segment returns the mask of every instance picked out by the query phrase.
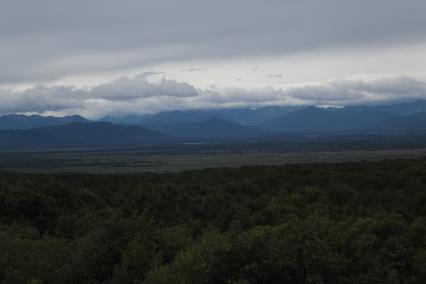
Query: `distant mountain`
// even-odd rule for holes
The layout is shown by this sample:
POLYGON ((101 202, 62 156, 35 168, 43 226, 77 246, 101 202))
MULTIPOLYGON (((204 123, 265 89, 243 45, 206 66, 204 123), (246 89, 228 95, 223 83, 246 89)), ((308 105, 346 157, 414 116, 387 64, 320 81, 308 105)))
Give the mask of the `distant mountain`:
POLYGON ((233 122, 244 125, 250 125, 257 126, 270 119, 284 115, 295 111, 304 107, 302 106, 271 106, 254 109, 220 109, 212 111, 211 116, 224 120, 233 122))
POLYGON ((216 118, 212 118, 199 122, 178 122, 165 125, 155 129, 158 131, 173 137, 190 138, 202 138, 225 137, 233 137, 256 136, 265 132, 254 126, 245 126, 235 123, 216 118))
POLYGON ((147 126, 160 126, 176 122, 198 122, 202 121, 211 117, 210 111, 206 110, 174 110, 172 111, 166 111, 155 114, 150 116, 146 116, 141 119, 141 124, 147 126))
POLYGON ((361 105, 349 106, 337 109, 335 108, 322 109, 321 115, 317 107, 309 106, 272 106, 257 108, 203 109, 189 110, 180 110, 166 111, 151 115, 143 115, 139 116, 135 115, 122 117, 105 117, 100 121, 107 121, 123 125, 139 125, 151 128, 155 128, 177 122, 200 122, 214 117, 220 119, 244 125, 249 125, 281 131, 311 129, 325 130, 334 129, 360 129, 373 126, 393 116, 398 116, 409 115, 422 112, 426 112, 426 100, 419 100, 410 102, 376 105, 361 105), (288 115, 293 119, 297 119, 300 123, 294 121, 292 126, 284 124, 282 119, 288 115), (306 115, 306 118, 298 118, 296 117, 306 115), (298 123, 301 127, 295 127, 298 123), (291 117, 294 112, 295 117, 291 117), (310 114, 307 110, 311 109, 310 114))
POLYGON ((110 116, 106 116, 102 118, 97 120, 99 122, 108 122, 119 125, 140 125, 145 121, 147 116, 143 115, 139 116, 140 115, 128 115, 126 116, 120 117, 110 116))
POLYGON ((293 112, 267 121, 260 125, 261 128, 267 130, 275 132, 304 131, 310 130, 315 131, 326 131, 349 130, 367 129, 382 122, 391 116, 389 113, 380 111, 371 111, 359 109, 341 108, 328 108, 308 107, 293 112))
POLYGON ((8 115, 4 115, 0 116, 0 130, 9 129, 26 129, 44 127, 62 125, 74 122, 89 122, 89 120, 77 115, 61 117, 54 117, 50 116, 46 117, 37 115, 32 115, 30 116, 14 114, 10 114, 8 115))
POLYGON ((134 126, 130 127, 120 126, 105 122, 87 123, 76 122, 70 124, 39 128, 15 130, 4 130, 0 131, 0 149, 29 149, 73 147, 110 146, 133 146, 171 142, 173 140, 165 135, 154 131, 134 126))
POLYGON ((21 131, 9 131, 0 134, 0 147, 24 146, 29 147, 36 144, 40 147, 57 147, 87 145, 119 145, 145 143, 156 143, 164 140, 160 133, 179 138, 184 137, 188 138, 239 137, 256 136, 268 132, 281 133, 303 131, 338 131, 355 130, 359 131, 370 130, 396 129, 401 130, 423 129, 423 118, 426 111, 426 100, 384 105, 367 105, 349 106, 341 108, 322 108, 311 106, 273 106, 254 109, 250 108, 179 110, 161 112, 153 115, 135 115, 123 117, 105 117, 100 121, 107 121, 116 124, 91 124, 89 120, 77 115, 62 117, 47 117, 36 115, 29 116, 12 114, 0 116, 0 130, 26 130, 37 129, 33 132, 21 131), (91 135, 102 130, 105 131, 95 135, 91 135), (71 128, 70 123, 76 128, 71 128), (154 132, 148 132, 150 128, 154 132))
POLYGON ((426 130, 426 112, 421 112, 423 113, 417 113, 405 116, 395 116, 390 118, 379 124, 376 128, 380 129, 389 130, 426 130))
POLYGON ((166 125, 173 122, 200 122, 214 117, 220 119, 244 125, 258 125, 272 118, 292 112, 301 108, 301 106, 272 106, 255 109, 247 108, 217 109, 178 110, 168 111, 161 112, 153 115, 149 115, 116 117, 107 116, 100 120, 119 124, 136 125, 140 125, 148 127, 157 127, 166 125))
POLYGON ((401 103, 386 104, 380 105, 365 105, 351 106, 345 107, 346 110, 355 111, 388 113, 394 116, 404 116, 413 114, 418 113, 426 112, 426 100, 418 100, 414 101, 401 103))

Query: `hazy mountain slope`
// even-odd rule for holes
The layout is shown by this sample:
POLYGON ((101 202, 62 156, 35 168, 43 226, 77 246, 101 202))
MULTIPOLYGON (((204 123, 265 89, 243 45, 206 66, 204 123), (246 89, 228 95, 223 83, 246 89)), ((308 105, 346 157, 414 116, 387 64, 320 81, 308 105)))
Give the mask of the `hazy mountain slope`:
POLYGON ((402 116, 409 115, 417 113, 426 112, 426 100, 416 100, 416 101, 401 103, 397 103, 378 105, 370 105, 372 106, 365 105, 351 106, 345 107, 346 110, 357 111, 380 112, 384 113, 388 113, 395 116, 402 116))
POLYGON ((214 117, 220 119, 244 125, 258 125, 272 118, 280 116, 302 108, 301 106, 271 106, 254 109, 248 108, 215 109, 180 110, 166 111, 151 115, 140 115, 142 116, 133 115, 121 117, 115 117, 107 116, 100 120, 105 121, 121 124, 127 124, 140 125, 148 127, 157 127, 176 122, 200 122, 214 117))
POLYGON ((307 106, 271 106, 254 109, 248 108, 212 109, 180 110, 166 111, 151 115, 118 117, 105 117, 103 120, 120 124, 133 125, 140 125, 149 128, 156 129, 172 123, 181 122, 201 122, 213 117, 242 125, 248 125, 257 126, 272 131, 326 130, 359 129, 370 128, 393 116, 408 115, 421 112, 426 112, 426 101, 424 100, 410 102, 379 105, 364 105, 348 106, 340 109, 332 108, 327 109, 307 106))
POLYGON ((29 149, 44 148, 79 147, 96 146, 122 146, 169 142, 171 139, 165 135, 157 132, 139 127, 130 127, 120 126, 105 122, 99 122, 95 123, 73 123, 65 125, 21 130, 4 130, 0 131, 0 148, 12 149, 25 148, 29 149))
POLYGON ((416 113, 411 115, 405 116, 395 116, 390 118, 379 124, 376 128, 382 129, 395 130, 426 130, 426 112, 422 112, 424 113, 416 113))
POLYGON ((241 109, 219 109, 212 112, 212 116, 220 119, 229 121, 244 125, 252 125, 257 126, 264 122, 273 118, 281 116, 303 108, 304 107, 298 106, 271 106, 254 109, 247 109, 249 108, 241 109))
POLYGON ((279 132, 311 130, 320 131, 333 131, 340 130, 363 129, 369 128, 385 120, 391 116, 387 112, 371 111, 357 111, 344 108, 339 109, 331 108, 326 109, 314 107, 308 107, 270 120, 260 125, 261 128, 271 131, 279 132))
POLYGON ((26 129, 44 127, 59 125, 62 125, 74 122, 89 122, 89 120, 77 115, 61 117, 53 117, 51 116, 47 117, 36 115, 32 115, 30 116, 14 114, 10 114, 8 115, 4 115, 0 116, 0 130, 7 129, 26 129))
POLYGON ((237 124, 232 122, 226 121, 216 118, 212 118, 199 122, 177 122, 162 126, 156 129, 158 131, 166 134, 173 137, 195 137, 199 138, 216 137, 225 137, 248 136, 253 136, 262 134, 264 132, 262 130, 254 126, 246 126, 237 124))

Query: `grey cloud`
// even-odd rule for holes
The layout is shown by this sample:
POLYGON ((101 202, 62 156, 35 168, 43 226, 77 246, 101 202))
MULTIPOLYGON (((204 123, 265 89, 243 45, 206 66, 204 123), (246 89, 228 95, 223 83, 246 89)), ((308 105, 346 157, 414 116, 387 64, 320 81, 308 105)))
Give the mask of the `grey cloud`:
MULTIPOLYGON (((23 112, 34 112, 38 113, 49 112, 64 112, 68 113, 71 111, 89 113, 85 110, 89 108, 94 112, 87 115, 95 115, 105 107, 110 105, 113 109, 114 104, 120 105, 128 105, 143 99, 144 103, 149 102, 152 96, 157 100, 172 102, 174 101, 173 97, 178 97, 180 98, 196 96, 200 94, 194 87, 189 84, 163 78, 156 82, 149 81, 147 76, 151 74, 143 74, 135 77, 123 77, 114 81, 97 86, 89 90, 81 89, 68 86, 53 86, 37 85, 23 91, 0 90, 0 112, 4 113, 23 112), (100 110, 96 109, 97 104, 100 110)), ((145 104, 144 111, 146 107, 150 104, 145 104)))
POLYGON ((182 71, 184 72, 202 72, 203 70, 199 68, 190 68, 188 69, 182 71))
POLYGON ((426 81, 418 79, 406 77, 400 77, 396 78, 390 78, 370 81, 348 80, 337 80, 331 81, 325 84, 295 88, 287 91, 287 94, 292 97, 316 104, 333 104, 337 105, 360 104, 391 101, 400 101, 414 99, 426 99, 426 81))
POLYGON ((120 70, 156 63, 172 62, 194 59, 224 58, 255 55, 286 54, 314 49, 371 44, 386 46, 394 43, 423 41, 426 36, 425 0, 402 1, 398 0, 352 1, 330 0, 319 1, 315 0, 272 0, 268 1, 248 0, 180 0, 122 0, 80 0, 68 1, 46 0, 31 1, 23 0, 3 0, 0 11, 0 83, 31 82, 48 81, 71 75, 120 70))
POLYGON ((273 78, 278 79, 283 78, 283 75, 281 74, 272 74, 268 75, 269 78, 273 78))
POLYGON ((96 87, 90 91, 91 95, 98 98, 102 98, 112 100, 126 100, 143 97, 164 96, 168 97, 173 96, 179 97, 196 96, 198 93, 194 87, 187 83, 182 83, 162 78, 159 83, 149 82, 145 76, 138 76, 133 78, 123 77, 111 82, 96 87))
POLYGON ((19 112, 32 112, 41 113, 47 110, 54 111, 59 111, 72 108, 79 108, 84 100, 87 96, 86 91, 64 86, 57 86, 49 87, 41 85, 36 85, 35 87, 22 91, 0 90, 0 99, 2 103, 0 105, 0 112, 4 113, 19 112))
POLYGON ((232 88, 205 90, 200 96, 200 101, 207 102, 216 107, 239 106, 252 107, 274 105, 329 105, 342 106, 360 104, 376 104, 421 99, 426 99, 426 80, 406 77, 397 77, 384 79, 367 81, 359 80, 334 80, 317 84, 309 84, 304 86, 291 88, 284 90, 270 87, 247 90, 239 88, 232 88))
POLYGON ((369 104, 416 99, 426 99, 426 80, 407 77, 392 78, 370 81, 348 80, 337 80, 283 90, 270 87, 253 89, 231 88, 222 88, 214 87, 202 90, 196 89, 189 84, 165 79, 161 79, 157 81, 149 81, 146 74, 130 78, 122 78, 87 90, 64 86, 49 86, 38 85, 34 87, 20 92, 16 91, 12 92, 0 89, 1 113, 24 112, 59 115, 74 114, 79 114, 92 118, 101 117, 105 115, 118 115, 150 113, 167 110, 178 109, 211 108, 244 107, 256 107, 272 105, 300 105, 304 104, 317 105, 338 105, 369 104))

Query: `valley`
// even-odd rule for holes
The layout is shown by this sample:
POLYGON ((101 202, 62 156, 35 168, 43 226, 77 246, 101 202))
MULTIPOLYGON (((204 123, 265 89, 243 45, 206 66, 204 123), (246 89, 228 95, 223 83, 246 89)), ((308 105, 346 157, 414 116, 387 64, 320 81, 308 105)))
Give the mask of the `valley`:
POLYGON ((257 165, 276 165, 300 163, 323 163, 346 162, 409 158, 426 158, 426 147, 421 148, 383 149, 345 149, 341 148, 305 149, 295 147, 292 149, 273 144, 265 148, 254 145, 238 149, 238 145, 212 145, 201 144, 197 145, 182 145, 174 147, 105 149, 75 149, 21 152, 0 152, 0 171, 34 172, 41 173, 64 172, 80 172, 103 173, 126 172, 175 172, 208 168, 235 167, 257 165))

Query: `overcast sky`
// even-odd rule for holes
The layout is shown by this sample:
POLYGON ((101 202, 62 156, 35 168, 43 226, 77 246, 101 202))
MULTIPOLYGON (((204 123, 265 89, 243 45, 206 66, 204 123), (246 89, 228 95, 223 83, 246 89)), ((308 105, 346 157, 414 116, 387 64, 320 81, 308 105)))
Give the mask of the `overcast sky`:
POLYGON ((422 0, 263 0, 72 0, 1 0, 0 7, 0 113, 22 112, 59 115, 77 113, 90 117, 147 113, 176 108, 221 107, 235 107, 308 103, 319 105, 341 105, 421 98, 426 98, 426 1, 422 0))

